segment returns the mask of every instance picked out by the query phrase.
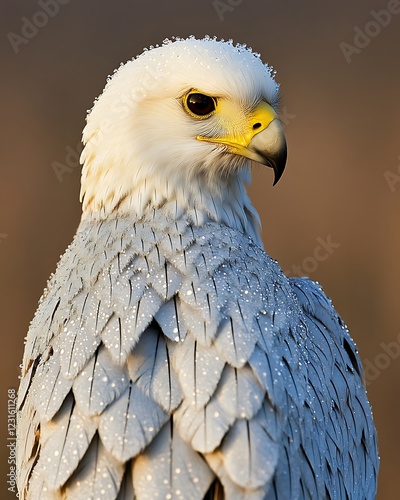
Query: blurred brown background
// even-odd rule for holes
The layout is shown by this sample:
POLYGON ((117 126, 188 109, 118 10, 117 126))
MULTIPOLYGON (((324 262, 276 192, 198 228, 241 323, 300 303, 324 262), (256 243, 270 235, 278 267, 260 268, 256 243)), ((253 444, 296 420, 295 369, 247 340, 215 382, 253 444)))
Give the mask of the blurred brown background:
POLYGON ((14 498, 7 495, 7 389, 17 387, 23 340, 47 279, 74 233, 80 219, 79 191, 80 173, 71 151, 77 149, 87 110, 104 86, 105 78, 122 62, 141 52, 143 47, 162 42, 165 37, 210 34, 248 44, 278 69, 278 81, 282 82, 283 112, 289 147, 289 162, 283 179, 272 189, 272 173, 255 165, 251 195, 262 217, 265 248, 288 272, 307 274, 321 282, 349 326, 367 368, 368 387, 378 429, 381 459, 379 499, 399 499, 398 488, 400 333, 399 319, 399 254, 400 162, 399 119, 400 57, 400 3, 394 0, 280 2, 255 0, 189 1, 64 1, 55 13, 54 0, 32 1, 2 0, 0 52, 3 70, 0 85, 2 127, 1 134, 0 232, 2 353, 0 391, 0 420, 1 498, 14 498), (336 244, 322 261, 317 247, 330 239, 336 244), (69 167, 58 179, 52 166, 56 161, 69 167), (345 59, 342 42, 353 45, 345 59), (25 18, 41 27, 28 30, 25 18), (370 35, 356 37, 356 27, 370 35), (52 17, 42 13, 52 5, 52 17), (379 12, 380 25, 371 11, 379 12))

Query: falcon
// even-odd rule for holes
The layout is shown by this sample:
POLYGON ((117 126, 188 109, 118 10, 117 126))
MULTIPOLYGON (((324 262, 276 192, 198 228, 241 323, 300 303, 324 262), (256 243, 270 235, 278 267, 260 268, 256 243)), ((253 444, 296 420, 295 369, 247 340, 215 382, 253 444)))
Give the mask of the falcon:
POLYGON ((84 211, 76 234, 48 282, 27 335, 18 397, 17 482, 21 499, 45 500, 262 499, 375 499, 378 465, 376 433, 365 389, 359 355, 343 321, 317 283, 305 278, 288 278, 262 248, 258 215, 246 194, 251 160, 272 168, 278 182, 286 163, 286 141, 277 112, 279 87, 273 70, 247 47, 207 37, 200 40, 193 38, 168 40, 116 69, 89 113, 83 135, 81 202, 84 211))

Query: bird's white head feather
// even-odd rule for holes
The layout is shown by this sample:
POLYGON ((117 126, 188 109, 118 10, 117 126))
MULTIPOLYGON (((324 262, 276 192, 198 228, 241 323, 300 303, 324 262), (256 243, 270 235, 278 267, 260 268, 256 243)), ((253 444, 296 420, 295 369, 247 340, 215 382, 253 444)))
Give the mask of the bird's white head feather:
POLYGON ((241 156, 226 153, 213 144, 196 140, 199 135, 217 133, 221 125, 212 120, 194 120, 182 107, 182 96, 193 88, 209 94, 226 98, 239 104, 242 109, 250 109, 258 100, 265 100, 273 106, 277 104, 278 88, 272 68, 264 64, 259 56, 244 46, 207 37, 200 40, 194 38, 165 41, 163 45, 146 51, 136 58, 119 67, 108 80, 104 90, 89 113, 83 135, 84 148, 81 159, 83 163, 81 196, 84 214, 91 213, 107 216, 115 210, 140 217, 148 207, 159 207, 168 202, 175 202, 176 211, 196 210, 197 216, 221 219, 246 231, 249 221, 253 227, 256 214, 247 197, 243 184, 249 180, 248 160, 241 156))

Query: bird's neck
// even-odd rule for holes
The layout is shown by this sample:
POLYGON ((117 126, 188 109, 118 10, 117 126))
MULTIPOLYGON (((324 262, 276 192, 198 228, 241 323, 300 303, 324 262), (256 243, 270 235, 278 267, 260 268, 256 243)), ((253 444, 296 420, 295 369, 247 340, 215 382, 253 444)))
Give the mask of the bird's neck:
POLYGON ((94 179, 84 178, 82 183, 83 211, 82 219, 91 218, 105 219, 111 217, 130 217, 136 221, 144 217, 149 211, 160 210, 164 211, 166 216, 172 220, 178 220, 182 218, 189 218, 194 225, 202 225, 209 221, 215 221, 237 230, 252 237, 255 242, 262 245, 260 234, 260 222, 258 214, 252 205, 246 191, 245 185, 250 179, 249 171, 246 167, 244 170, 231 176, 220 179, 216 188, 212 188, 205 178, 195 177, 188 182, 176 182, 176 179, 164 179, 159 177, 149 176, 133 183, 122 182, 113 186, 112 179, 101 179, 101 175, 94 179), (91 185, 91 189, 85 189, 85 184, 91 185), (107 185, 106 190, 98 187, 103 185, 107 185))

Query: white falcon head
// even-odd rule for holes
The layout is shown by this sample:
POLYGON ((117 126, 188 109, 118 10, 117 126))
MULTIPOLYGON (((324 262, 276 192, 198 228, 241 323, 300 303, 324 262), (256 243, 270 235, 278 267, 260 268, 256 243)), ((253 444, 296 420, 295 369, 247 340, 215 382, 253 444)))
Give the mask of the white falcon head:
POLYGON ((286 142, 281 125, 276 113, 279 85, 275 82, 272 68, 263 64, 259 56, 244 46, 209 38, 199 40, 192 38, 165 42, 162 46, 147 50, 115 71, 89 113, 83 134, 84 150, 81 158, 83 165, 81 195, 84 213, 98 213, 106 216, 115 211, 140 215, 149 207, 160 207, 173 200, 178 210, 196 209, 218 220, 228 208, 240 222, 242 229, 246 226, 246 213, 256 217, 242 185, 248 181, 249 158, 270 167, 275 170, 275 183, 279 180, 286 162, 286 142))

